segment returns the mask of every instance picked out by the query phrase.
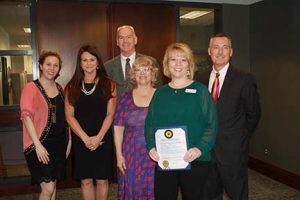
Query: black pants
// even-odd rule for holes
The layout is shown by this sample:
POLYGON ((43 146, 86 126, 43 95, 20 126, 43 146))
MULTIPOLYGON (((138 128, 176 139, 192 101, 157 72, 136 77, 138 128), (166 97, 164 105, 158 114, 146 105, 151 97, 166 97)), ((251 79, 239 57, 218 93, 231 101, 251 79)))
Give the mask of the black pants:
POLYGON ((177 200, 178 190, 180 187, 181 191, 183 200, 202 200, 202 194, 205 182, 209 171, 211 167, 211 161, 195 161, 191 163, 191 170, 187 170, 161 171, 156 168, 155 175, 155 196, 156 200, 177 200))
POLYGON ((212 162, 212 167, 209 173, 207 180, 205 184, 204 195, 204 200, 213 200, 222 199, 222 194, 224 190, 228 196, 232 200, 248 200, 248 175, 247 162, 240 163, 233 165, 225 165, 215 161, 212 162))

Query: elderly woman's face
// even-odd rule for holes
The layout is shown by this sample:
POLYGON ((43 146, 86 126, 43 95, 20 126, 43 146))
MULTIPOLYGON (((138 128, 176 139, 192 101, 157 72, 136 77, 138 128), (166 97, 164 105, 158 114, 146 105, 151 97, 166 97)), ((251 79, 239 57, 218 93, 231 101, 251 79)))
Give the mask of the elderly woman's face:
POLYGON ((138 67, 134 69, 135 77, 137 84, 138 85, 146 85, 151 84, 151 66, 138 66, 138 67))

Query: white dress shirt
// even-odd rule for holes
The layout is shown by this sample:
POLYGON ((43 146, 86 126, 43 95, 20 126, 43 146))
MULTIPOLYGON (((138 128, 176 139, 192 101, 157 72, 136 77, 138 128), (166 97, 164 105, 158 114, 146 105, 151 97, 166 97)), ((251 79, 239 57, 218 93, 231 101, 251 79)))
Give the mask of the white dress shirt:
MULTIPOLYGON (((219 79, 219 83, 220 85, 219 90, 219 94, 220 96, 221 89, 223 85, 224 81, 229 65, 229 63, 227 63, 218 73, 220 74, 219 79)), ((209 80, 209 92, 211 93, 213 83, 214 83, 215 78, 217 71, 214 70, 214 66, 213 69, 211 72, 209 80)))
POLYGON ((124 77, 125 80, 126 76, 126 71, 125 67, 126 63, 126 59, 128 58, 130 59, 129 63, 130 61, 130 65, 132 68, 132 65, 135 60, 136 56, 136 52, 133 53, 133 54, 128 57, 126 57, 121 54, 121 61, 122 69, 124 77))

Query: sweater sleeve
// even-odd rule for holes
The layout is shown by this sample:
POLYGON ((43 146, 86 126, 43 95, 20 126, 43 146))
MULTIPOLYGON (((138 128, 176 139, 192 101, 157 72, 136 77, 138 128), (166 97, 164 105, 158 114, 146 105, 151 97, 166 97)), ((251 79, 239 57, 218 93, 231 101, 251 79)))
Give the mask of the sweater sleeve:
POLYGON ((201 139, 197 142, 196 146, 201 150, 202 154, 207 154, 212 148, 215 142, 216 134, 217 136, 218 120, 217 113, 215 104, 214 103, 211 96, 206 89, 204 89, 201 96, 201 102, 202 100, 201 107, 203 123, 203 131, 201 139))
POLYGON ((33 82, 26 84, 22 91, 20 100, 21 120, 22 120, 27 116, 28 116, 32 119, 33 119, 34 111, 34 92, 36 91, 33 87, 33 82))

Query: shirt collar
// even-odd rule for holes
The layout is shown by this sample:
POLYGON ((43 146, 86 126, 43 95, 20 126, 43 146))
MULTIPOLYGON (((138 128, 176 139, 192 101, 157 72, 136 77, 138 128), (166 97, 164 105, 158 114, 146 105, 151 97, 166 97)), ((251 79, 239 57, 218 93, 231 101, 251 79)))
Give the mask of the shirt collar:
MULTIPOLYGON (((220 77, 225 77, 228 69, 229 67, 229 63, 228 63, 218 72, 220 75, 220 77)), ((217 72, 217 70, 216 72, 213 66, 213 71, 215 75, 217 72)))
POLYGON ((125 56, 121 54, 121 59, 126 62, 126 59, 129 58, 130 58, 130 63, 133 63, 134 59, 135 61, 136 56, 136 52, 134 52, 134 53, 129 56, 130 57, 125 57, 125 56))

